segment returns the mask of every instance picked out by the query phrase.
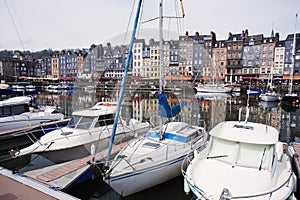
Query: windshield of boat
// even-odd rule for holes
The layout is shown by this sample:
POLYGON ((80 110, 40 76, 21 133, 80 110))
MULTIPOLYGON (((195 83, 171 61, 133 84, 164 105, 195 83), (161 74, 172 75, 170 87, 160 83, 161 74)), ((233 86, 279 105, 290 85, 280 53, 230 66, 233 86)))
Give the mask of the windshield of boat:
POLYGON ((270 157, 271 156, 270 152, 271 146, 269 145, 256 144, 248 143, 244 143, 212 137, 212 145, 210 149, 207 159, 215 159, 232 165, 233 166, 240 166, 252 168, 263 169, 268 169, 271 162, 270 157))
POLYGON ((93 120, 94 122, 95 117, 83 116, 72 116, 72 117, 68 124, 68 127, 78 129, 89 129, 91 127, 93 120))

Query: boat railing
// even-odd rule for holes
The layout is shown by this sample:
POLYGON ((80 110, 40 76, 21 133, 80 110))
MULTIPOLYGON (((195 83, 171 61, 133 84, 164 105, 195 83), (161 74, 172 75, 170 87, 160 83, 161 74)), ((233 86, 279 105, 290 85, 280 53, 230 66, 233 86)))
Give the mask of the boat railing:
MULTIPOLYGON (((209 199, 203 190, 196 185, 193 181, 192 177, 188 176, 186 172, 185 166, 187 166, 189 165, 191 161, 191 158, 188 154, 182 163, 181 170, 181 171, 184 178, 185 186, 186 187, 192 187, 194 191, 195 191, 204 198, 204 199, 209 200, 209 199)), ((258 194, 249 195, 239 196, 232 196, 229 198, 226 197, 225 199, 227 200, 234 199, 245 199, 258 197, 267 196, 267 195, 270 196, 276 192, 277 192, 282 188, 289 184, 292 180, 294 182, 291 184, 296 184, 295 182, 294 175, 293 171, 291 171, 289 176, 284 182, 274 189, 273 190, 258 194)), ((221 195, 219 199, 219 200, 223 200, 225 198, 221 195)))
POLYGON ((18 130, 11 130, 12 134, 10 134, 14 137, 23 136, 21 135, 26 135, 32 143, 33 143, 39 140, 38 139, 36 136, 37 133, 44 135, 51 131, 56 130, 61 130, 62 127, 65 126, 70 119, 65 119, 61 120, 42 123, 41 124, 32 126, 26 127, 26 129, 18 130))

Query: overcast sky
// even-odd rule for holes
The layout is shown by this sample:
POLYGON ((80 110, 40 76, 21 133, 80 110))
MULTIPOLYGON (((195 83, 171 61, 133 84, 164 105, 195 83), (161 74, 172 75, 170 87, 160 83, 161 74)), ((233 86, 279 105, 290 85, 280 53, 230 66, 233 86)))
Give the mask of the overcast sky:
MULTIPOLYGON (((51 48, 54 50, 59 50, 73 48, 88 48, 92 44, 96 44, 105 43, 111 40, 113 45, 118 45, 113 38, 122 33, 126 32, 134 0, 17 0, 0 0, 0 50, 27 50, 36 51, 51 48)), ((296 13, 300 14, 300 0, 251 0, 247 1, 241 0, 183 0, 186 17, 182 20, 171 20, 165 19, 164 28, 175 32, 165 33, 165 36, 178 31, 181 36, 187 31, 193 36, 197 30, 200 34, 210 34, 210 31, 214 31, 217 36, 217 40, 227 39, 229 32, 236 33, 241 33, 242 30, 247 29, 250 35, 258 34, 262 34, 269 37, 273 26, 274 32, 279 32, 281 41, 285 39, 287 34, 294 33, 295 29, 295 24, 297 24, 297 32, 300 32, 300 21, 299 16, 297 22, 295 17, 296 13)), ((142 21, 158 16, 158 4, 159 0, 144 0, 142 21)), ((173 16, 179 15, 177 3, 180 0, 164 0, 164 15, 173 16)), ((156 33, 157 22, 151 22, 146 24, 141 25, 141 29, 147 30, 149 35, 156 33)), ((136 11, 134 8, 134 15, 136 11)))

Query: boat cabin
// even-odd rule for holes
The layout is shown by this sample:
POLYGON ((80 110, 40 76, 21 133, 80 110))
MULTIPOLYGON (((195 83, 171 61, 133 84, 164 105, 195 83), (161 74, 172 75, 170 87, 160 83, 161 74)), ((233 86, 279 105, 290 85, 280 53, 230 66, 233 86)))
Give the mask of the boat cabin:
POLYGON ((22 96, 18 97, 14 97, 6 100, 0 101, 0 117, 6 117, 10 116, 19 115, 25 112, 30 112, 30 107, 36 107, 35 101, 34 101, 33 97, 29 96, 22 96))
POLYGON ((114 124, 114 120, 116 109, 116 104, 106 103, 98 103, 93 107, 91 108, 86 110, 78 111, 73 112, 71 119, 68 124, 67 126, 71 128, 78 129, 93 129, 99 127, 110 125, 114 124))

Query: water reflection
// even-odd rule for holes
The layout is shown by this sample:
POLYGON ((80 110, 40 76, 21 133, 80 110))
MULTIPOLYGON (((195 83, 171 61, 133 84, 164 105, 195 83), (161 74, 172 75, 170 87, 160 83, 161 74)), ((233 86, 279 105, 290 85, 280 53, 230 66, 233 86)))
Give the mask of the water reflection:
MULTIPOLYGON (((185 100, 189 103, 175 119, 180 120, 192 125, 205 126, 208 131, 222 121, 239 120, 239 110, 242 109, 241 115, 241 119, 245 120, 246 111, 245 107, 249 104, 250 112, 249 121, 271 125, 280 130, 280 140, 287 142, 293 141, 300 137, 299 124, 300 109, 279 104, 281 102, 260 102, 258 96, 252 96, 248 98, 246 95, 200 94, 195 95, 191 85, 180 86, 181 90, 178 91, 179 85, 168 88, 167 94, 172 105, 185 100)), ((35 95, 38 105, 54 105, 60 107, 67 116, 71 116, 73 111, 86 109, 91 107, 100 101, 116 101, 118 98, 118 93, 119 89, 117 85, 104 85, 94 89, 76 89, 71 93, 67 91, 62 91, 59 93, 44 93, 35 95)), ((126 120, 133 118, 140 120, 149 120, 154 126, 158 126, 157 105, 157 90, 155 87, 139 86, 132 86, 127 89, 125 93, 124 100, 121 112, 122 118, 126 120)), ((183 180, 181 175, 171 181, 124 199, 130 200, 141 199, 187 199, 193 199, 192 195, 186 196, 183 190, 183 180)), ((89 181, 83 185, 80 185, 67 192, 70 194, 82 199, 120 199, 107 185, 102 182, 100 178, 89 181)), ((39 163, 47 163, 36 156, 31 159, 39 163)), ((26 172, 29 168, 24 168, 26 172)))
MULTIPOLYGON (((246 105, 249 104, 250 112, 249 121, 270 125, 281 131, 280 139, 287 142, 294 141, 294 138, 300 136, 299 125, 299 109, 283 105, 279 102, 267 102, 259 101, 258 96, 250 96, 249 98, 245 95, 211 94, 195 94, 190 85, 186 85, 180 90, 176 89, 179 87, 170 87, 167 92, 170 103, 175 104, 185 99, 189 103, 175 119, 194 125, 205 126, 208 131, 221 121, 235 120, 239 120, 239 109, 242 108, 241 119, 244 120, 246 112, 245 109, 246 105)), ((72 94, 68 93, 53 94, 49 93, 40 94, 36 96, 38 105, 55 105, 61 108, 67 117, 72 115, 72 111, 86 109, 91 107, 99 101, 116 101, 118 97, 118 86, 104 86, 93 90, 86 90, 78 89, 74 90, 72 94)), ((157 90, 143 86, 136 86, 135 88, 131 87, 125 92, 125 96, 121 113, 123 119, 128 120, 134 118, 142 121, 149 120, 154 126, 158 125, 157 104, 157 90)))

